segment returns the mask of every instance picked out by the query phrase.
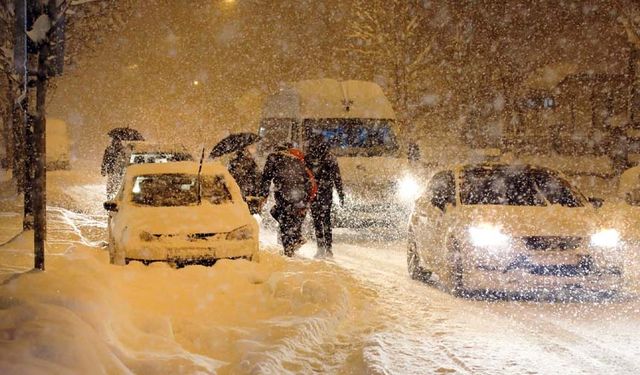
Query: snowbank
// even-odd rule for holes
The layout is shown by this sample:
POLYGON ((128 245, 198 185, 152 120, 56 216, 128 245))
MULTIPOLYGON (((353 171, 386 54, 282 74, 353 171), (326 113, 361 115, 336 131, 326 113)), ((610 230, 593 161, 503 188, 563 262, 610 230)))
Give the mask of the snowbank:
POLYGON ((356 326, 371 309, 370 294, 345 272, 323 262, 291 260, 266 252, 260 253, 260 262, 236 261, 220 261, 213 267, 192 266, 177 270, 162 264, 145 265, 133 263, 126 267, 110 266, 106 252, 77 244, 71 245, 60 242, 48 248, 47 272, 23 272, 31 263, 30 237, 25 234, 0 250, 0 373, 145 373, 286 373, 331 372, 343 362, 338 348, 347 344, 351 337, 335 334, 342 327, 356 326))

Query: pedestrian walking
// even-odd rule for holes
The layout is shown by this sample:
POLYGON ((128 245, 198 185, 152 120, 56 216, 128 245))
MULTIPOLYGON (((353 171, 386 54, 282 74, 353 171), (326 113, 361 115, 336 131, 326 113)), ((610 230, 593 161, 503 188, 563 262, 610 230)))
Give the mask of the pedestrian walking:
POLYGON ((314 176, 318 186, 318 191, 315 199, 311 204, 311 213, 314 225, 317 244, 317 250, 316 257, 333 257, 332 246, 332 224, 331 215, 333 200, 333 191, 335 187, 341 206, 344 205, 344 194, 342 180, 340 170, 336 158, 331 154, 329 146, 322 136, 318 136, 310 139, 306 160, 307 167, 310 169, 314 176))
POLYGON ((124 162, 123 158, 124 152, 124 147, 121 140, 117 138, 112 138, 111 144, 105 149, 101 168, 101 175, 107 177, 106 190, 107 198, 112 199, 115 195, 119 186, 124 170, 124 162))
POLYGON ((278 223, 285 256, 291 257, 304 242, 302 235, 302 226, 308 206, 314 195, 314 184, 312 176, 306 167, 302 152, 289 144, 283 144, 268 156, 263 173, 261 183, 261 195, 265 200, 268 196, 271 184, 274 185, 275 206, 271 209, 271 214, 278 223))
POLYGON ((243 197, 247 203, 252 214, 260 212, 260 202, 259 197, 260 191, 261 175, 257 164, 253 156, 255 145, 250 145, 236 152, 234 158, 229 162, 228 169, 230 173, 238 184, 241 190, 243 197))

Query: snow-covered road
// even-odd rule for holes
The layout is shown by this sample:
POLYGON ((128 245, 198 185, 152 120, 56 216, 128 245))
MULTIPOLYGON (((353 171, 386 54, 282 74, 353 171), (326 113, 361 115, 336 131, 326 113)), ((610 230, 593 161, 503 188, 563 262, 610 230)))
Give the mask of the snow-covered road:
MULTIPOLYGON (((165 343, 157 354, 137 352, 138 344, 126 342, 115 350, 118 366, 157 374, 160 367, 152 363, 154 357, 170 366, 185 366, 185 361, 194 361, 187 368, 195 369, 204 363, 222 373, 310 372, 351 374, 500 373, 528 374, 567 373, 575 374, 612 373, 640 373, 640 346, 636 337, 640 331, 640 302, 634 296, 603 302, 480 301, 455 298, 430 285, 411 280, 407 274, 403 240, 373 241, 369 232, 337 231, 334 262, 311 261, 315 248, 312 241, 301 249, 298 259, 284 263, 271 254, 258 268, 226 263, 211 270, 188 267, 182 270, 133 264, 123 269, 100 265, 108 260, 101 247, 105 225, 101 202, 102 187, 96 179, 72 172, 61 172, 50 175, 49 250, 52 269, 50 277, 79 261, 89 266, 97 281, 87 281, 88 286, 105 283, 119 293, 99 291, 95 304, 109 306, 112 315, 126 317, 125 333, 142 334, 128 325, 145 322, 139 329, 165 343), (266 304, 248 317, 263 319, 255 322, 233 315, 234 308, 243 311, 242 298, 226 296, 222 288, 214 298, 231 307, 229 314, 219 316, 205 310, 213 302, 198 297, 210 282, 226 275, 249 276, 255 286, 243 286, 266 304), (182 297, 183 308, 175 309, 172 302, 163 300, 161 290, 170 295, 192 284, 182 297), (159 286, 145 286, 145 296, 127 286, 147 283, 153 280, 164 280, 159 286), (291 305, 283 309, 282 302, 290 300, 291 305), (269 272, 279 273, 278 278, 270 278, 269 272), (151 306, 158 311, 140 311, 151 306), (122 281, 105 281, 116 276, 122 281), (216 326, 228 321, 229 327, 216 326), (112 306, 125 303, 131 306, 112 306)), ((7 252, 0 260, 2 271, 0 282, 7 292, 15 293, 29 283, 39 281, 12 276, 29 269, 31 260, 23 254, 7 252)), ((63 305, 86 320, 86 303, 53 299, 51 303, 63 305)), ((113 322, 112 341, 123 329, 121 319, 113 322)), ((36 298, 52 298, 41 291, 24 300, 31 306, 36 298)), ((16 319, 17 313, 9 313, 17 302, 7 302, 4 307, 9 318, 16 319)), ((93 274, 75 270, 69 276, 78 280, 93 274)), ((52 279, 63 288, 76 291, 62 280, 52 279)), ((265 247, 272 249, 267 231, 265 247)), ((98 324, 97 335, 105 328, 98 324)))
POLYGON ((350 270, 361 280, 377 291, 385 325, 369 337, 364 353, 367 372, 407 374, 432 373, 542 373, 640 373, 640 348, 637 337, 640 330, 640 303, 633 297, 604 303, 584 302, 481 301, 455 298, 430 285, 412 280, 407 275, 403 241, 387 243, 366 242, 367 236, 350 234, 338 235, 335 251, 337 264, 350 270))

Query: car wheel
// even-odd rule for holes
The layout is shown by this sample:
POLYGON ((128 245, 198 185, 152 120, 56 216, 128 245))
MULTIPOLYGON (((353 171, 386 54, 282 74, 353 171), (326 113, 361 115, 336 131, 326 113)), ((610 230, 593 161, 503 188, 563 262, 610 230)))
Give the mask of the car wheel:
POLYGON ((417 247, 414 241, 410 239, 407 252, 407 262, 408 272, 412 280, 426 281, 430 278, 431 274, 430 272, 425 270, 420 264, 419 257, 417 253, 417 247))
POLYGON ((113 242, 109 242, 109 247, 110 263, 116 265, 120 265, 124 266, 124 265, 128 264, 128 262, 125 257, 124 251, 120 250, 113 242))
POLYGON ((454 239, 451 244, 449 265, 449 290, 451 294, 457 297, 466 297, 468 294, 464 278, 465 274, 460 251, 457 243, 454 239))

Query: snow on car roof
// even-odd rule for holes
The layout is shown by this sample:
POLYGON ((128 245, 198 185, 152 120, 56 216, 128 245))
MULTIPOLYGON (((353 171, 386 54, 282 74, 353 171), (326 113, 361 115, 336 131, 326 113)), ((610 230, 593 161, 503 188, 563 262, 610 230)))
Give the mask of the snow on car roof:
MULTIPOLYGON (((196 174, 200 166, 199 163, 191 161, 183 161, 179 162, 134 164, 127 167, 126 172, 127 176, 143 175, 148 174, 196 174)), ((220 174, 227 175, 228 171, 225 166, 218 162, 206 162, 202 164, 202 174, 211 175, 220 174)))
POLYGON ((125 148, 133 152, 138 152, 142 153, 147 152, 179 152, 188 153, 188 152, 185 146, 181 144, 166 144, 158 143, 143 141, 127 141, 129 142, 124 142, 125 148))
POLYGON ((356 80, 340 81, 333 79, 316 79, 282 84, 279 91, 266 99, 263 114, 263 118, 361 118, 384 119, 395 119, 396 115, 389 101, 384 94, 380 86, 373 82, 356 80))

